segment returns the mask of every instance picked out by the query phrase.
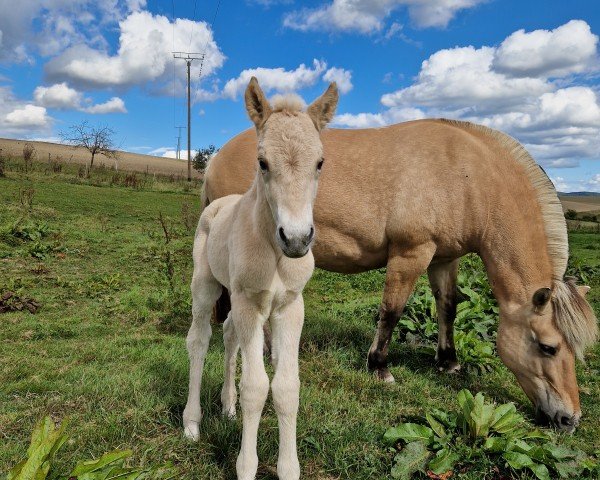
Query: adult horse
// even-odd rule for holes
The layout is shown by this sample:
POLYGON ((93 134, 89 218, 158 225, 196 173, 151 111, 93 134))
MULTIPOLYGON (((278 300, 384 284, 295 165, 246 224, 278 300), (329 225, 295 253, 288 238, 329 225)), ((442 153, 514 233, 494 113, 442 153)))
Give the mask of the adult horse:
MULTIPOLYGON (((589 287, 577 287, 573 280, 564 278, 568 257, 568 240, 565 220, 557 194, 545 173, 517 141, 498 131, 470 123, 439 119, 414 121, 375 129, 351 130, 329 129, 322 133, 325 160, 314 212, 317 236, 313 251, 317 267, 336 272, 355 273, 387 266, 385 285, 376 334, 368 355, 368 367, 384 381, 394 381, 387 367, 387 355, 392 333, 418 277, 426 270, 436 299, 439 329, 436 359, 442 368, 451 371, 458 367, 453 338, 453 323, 456 311, 458 258, 472 251, 481 256, 501 312, 496 345, 502 361, 511 370, 539 413, 561 430, 573 431, 581 415, 574 357, 581 357, 586 346, 594 342, 598 332, 595 314, 584 297, 589 287)), ((250 185, 257 167, 255 131, 248 130, 231 139, 209 163, 203 193, 204 205, 227 194, 244 192, 250 185)))

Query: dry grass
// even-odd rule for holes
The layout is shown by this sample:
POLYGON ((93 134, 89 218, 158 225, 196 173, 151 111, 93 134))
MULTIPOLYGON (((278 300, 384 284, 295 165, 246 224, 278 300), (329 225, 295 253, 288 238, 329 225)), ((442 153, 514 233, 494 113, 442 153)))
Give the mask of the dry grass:
MULTIPOLYGON (((5 156, 17 157, 22 158, 25 144, 34 146, 39 161, 47 161, 50 153, 50 163, 60 156, 64 162, 86 165, 90 163, 90 153, 82 148, 75 148, 65 145, 46 142, 37 142, 0 138, 0 149, 5 156)), ((126 152, 119 152, 118 170, 154 173, 168 175, 187 176, 187 167, 186 162, 178 160, 126 152)), ((95 166, 102 164, 110 168, 115 168, 115 159, 107 158, 100 155, 96 157, 95 166)), ((194 169, 192 174, 195 179, 202 176, 194 169)))
POLYGON ((591 196, 584 195, 580 196, 559 196, 563 207, 563 211, 572 210, 578 212, 585 212, 600 211, 600 196, 591 196))

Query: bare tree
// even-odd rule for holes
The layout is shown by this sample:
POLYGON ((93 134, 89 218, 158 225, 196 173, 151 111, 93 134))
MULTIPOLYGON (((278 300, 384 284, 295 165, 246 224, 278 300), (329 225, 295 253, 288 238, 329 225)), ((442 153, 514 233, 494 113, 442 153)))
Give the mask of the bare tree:
POLYGON ((90 167, 93 167, 94 159, 97 153, 113 159, 118 160, 118 153, 114 143, 113 137, 116 132, 107 126, 90 126, 86 120, 82 122, 71 126, 68 131, 59 133, 61 138, 64 142, 76 147, 82 147, 88 150, 91 155, 90 167))

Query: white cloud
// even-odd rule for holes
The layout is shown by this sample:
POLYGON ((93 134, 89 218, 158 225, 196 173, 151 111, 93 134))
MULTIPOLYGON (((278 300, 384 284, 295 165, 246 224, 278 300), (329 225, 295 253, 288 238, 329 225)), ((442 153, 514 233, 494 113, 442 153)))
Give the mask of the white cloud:
POLYGON ((16 109, 6 115, 5 120, 9 126, 20 128, 38 128, 47 126, 50 122, 50 118, 48 116, 45 108, 43 107, 32 105, 25 105, 24 107, 16 109))
MULTIPOLYGON (((177 150, 171 147, 161 147, 148 152, 148 155, 160 156, 160 157, 177 159, 177 150)), ((187 149, 183 150, 180 150, 180 159, 187 162, 187 153, 188 155, 187 149)), ((191 158, 193 159, 197 153, 197 150, 191 149, 191 158)))
POLYGON ((113 97, 104 103, 96 104, 92 104, 91 98, 84 98, 82 93, 68 86, 66 82, 62 82, 48 87, 38 86, 34 91, 33 97, 36 104, 48 108, 63 110, 78 110, 93 114, 120 113, 127 113, 123 100, 118 97, 113 97))
POLYGON ((541 77, 560 76, 576 73, 580 73, 590 68, 591 64, 596 60, 596 48, 598 41, 598 36, 592 33, 590 27, 584 20, 573 20, 553 30, 537 30, 530 32, 526 32, 522 29, 515 32, 505 39, 495 53, 494 70, 514 76, 537 76, 541 77))
POLYGON ((93 114, 122 113, 127 113, 125 105, 122 99, 118 97, 113 97, 106 102, 86 107, 84 110, 85 112, 93 114))
POLYGON ((76 90, 71 88, 64 82, 63 83, 55 84, 49 87, 39 86, 34 90, 34 99, 37 104, 48 108, 63 109, 79 109, 82 99, 82 94, 76 90))
POLYGON ((348 113, 337 115, 334 119, 332 123, 336 126, 352 128, 363 128, 380 127, 395 123, 425 118, 425 114, 422 110, 415 108, 392 108, 380 113, 364 113, 352 114, 348 113))
MULTIPOLYGON (((47 77, 52 80, 68 80, 74 84, 92 88, 127 87, 134 85, 144 85, 150 82, 169 84, 172 80, 174 58, 172 54, 173 46, 173 28, 175 33, 174 51, 184 51, 207 52, 202 69, 203 76, 209 76, 222 66, 225 58, 214 40, 212 32, 205 22, 196 22, 185 19, 176 19, 173 25, 166 16, 152 14, 146 11, 138 11, 130 14, 119 23, 120 34, 118 52, 112 56, 104 50, 92 48, 84 44, 72 46, 46 64, 45 69, 47 77)), ((179 83, 185 82, 186 72, 184 62, 178 59, 175 70, 179 83)), ((200 62, 195 60, 192 64, 192 78, 198 78, 200 70, 200 62)))
POLYGON ((333 67, 328 69, 323 76, 323 80, 329 82, 336 81, 340 93, 344 94, 349 92, 353 87, 352 80, 352 75, 351 71, 340 68, 333 67))
POLYGON ((445 27, 460 10, 471 8, 485 0, 333 0, 332 2, 316 8, 306 8, 288 13, 284 18, 284 26, 301 31, 318 30, 341 31, 354 31, 365 34, 377 32, 383 29, 387 17, 394 11, 402 7, 406 7, 410 17, 415 25, 422 28, 431 27, 445 27))
POLYGON ((145 0, 24 0, 15 1, 0 0, 0 29, 2 40, 0 51, 0 59, 17 62, 33 62, 33 55, 38 53, 44 56, 56 55, 69 46, 80 43, 106 44, 99 31, 103 26, 120 20, 130 12, 145 5, 145 0))
POLYGON ((549 167, 577 167, 581 158, 600 159, 600 98, 592 87, 577 84, 580 78, 573 74, 592 72, 595 68, 597 37, 590 32, 588 25, 580 21, 572 21, 551 31, 540 30, 530 33, 520 31, 511 35, 498 47, 457 47, 436 52, 423 62, 419 73, 411 86, 381 96, 381 102, 388 110, 378 113, 347 114, 336 117, 337 124, 351 127, 383 125, 396 122, 400 117, 397 112, 412 109, 429 117, 445 117, 465 119, 507 132, 523 143, 537 160, 549 167))
POLYGON ((238 77, 228 80, 225 85, 222 92, 224 97, 234 99, 244 91, 248 84, 252 76, 256 77, 264 91, 292 92, 315 84, 326 69, 327 63, 314 59, 312 68, 302 64, 294 70, 286 70, 282 67, 276 68, 265 68, 261 67, 243 70, 238 77))

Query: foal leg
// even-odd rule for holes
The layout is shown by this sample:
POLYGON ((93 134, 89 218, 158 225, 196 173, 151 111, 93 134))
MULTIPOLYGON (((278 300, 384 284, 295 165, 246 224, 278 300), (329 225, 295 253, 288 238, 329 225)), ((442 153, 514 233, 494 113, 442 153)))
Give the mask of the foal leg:
POLYGON ((243 424, 241 449, 236 464, 238 480, 251 480, 255 478, 258 465, 257 446, 257 435, 260 418, 269 391, 269 379, 265 370, 263 359, 263 324, 265 319, 261 316, 252 302, 248 299, 244 293, 232 294, 232 320, 240 346, 242 358, 242 372, 240 384, 240 400, 243 424))
POLYGON ((223 333, 225 349, 225 363, 224 382, 221 394, 222 408, 222 414, 233 419, 236 414, 236 410, 237 394, 235 382, 235 376, 237 364, 237 357, 239 349, 239 345, 230 312, 223 326, 223 333))
POLYGON ((221 286, 212 275, 206 257, 204 245, 205 238, 200 235, 194 249, 195 258, 194 273, 191 286, 192 294, 192 310, 193 320, 189 330, 186 342, 190 363, 189 386, 187 403, 183 413, 184 433, 190 439, 195 440, 199 439, 199 425, 202 415, 200 405, 200 392, 204 363, 212 331, 210 324, 213 307, 221 292, 221 286))
POLYGON ((453 335, 453 326, 456 315, 457 299, 457 277, 458 273, 459 259, 450 262, 433 264, 428 267, 428 275, 430 283, 436 302, 439 329, 437 350, 436 355, 439 370, 451 373, 458 371, 461 367, 457 359, 453 335))
POLYGON ((271 317, 272 325, 272 344, 275 372, 271 385, 274 407, 278 417, 279 431, 279 453, 277 467, 278 478, 282 480, 298 480, 300 476, 300 468, 297 455, 296 434, 296 428, 300 385, 298 359, 300 338, 304 319, 304 308, 303 299, 300 294, 292 303, 271 317))
POLYGON ((376 377, 388 383, 394 382, 394 378, 387 366, 387 357, 390 343, 394 329, 400 318, 405 305, 420 275, 424 272, 431 260, 435 251, 435 245, 427 243, 408 249, 401 249, 395 246, 390 247, 383 297, 376 334, 368 354, 368 369, 373 371, 376 377))

